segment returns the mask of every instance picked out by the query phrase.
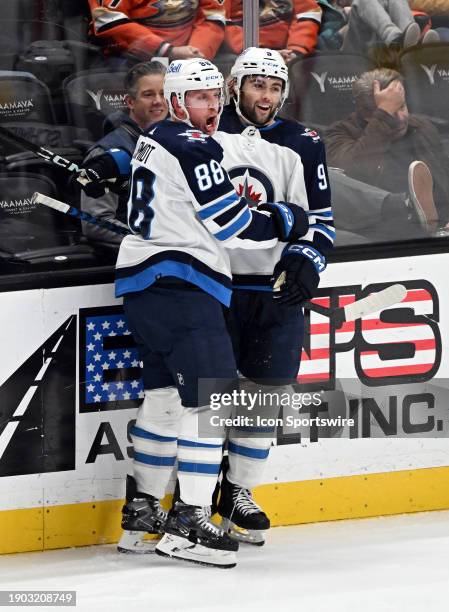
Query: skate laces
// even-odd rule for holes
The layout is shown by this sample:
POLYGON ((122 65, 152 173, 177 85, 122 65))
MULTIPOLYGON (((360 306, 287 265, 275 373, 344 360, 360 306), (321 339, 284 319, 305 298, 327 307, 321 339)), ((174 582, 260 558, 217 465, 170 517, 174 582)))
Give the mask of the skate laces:
POLYGON ((217 537, 222 537, 225 531, 210 521, 211 513, 210 507, 198 507, 195 511, 195 516, 197 517, 199 526, 207 532, 217 537))
POLYGON ((136 508, 136 510, 144 510, 147 508, 151 509, 152 513, 154 514, 156 518, 165 523, 169 514, 162 508, 159 499, 155 498, 146 498, 135 498, 132 503, 139 502, 142 504, 141 506, 136 508))
POLYGON ((247 515, 261 512, 261 509, 254 501, 250 490, 235 486, 233 493, 233 500, 235 507, 237 507, 242 514, 247 515))

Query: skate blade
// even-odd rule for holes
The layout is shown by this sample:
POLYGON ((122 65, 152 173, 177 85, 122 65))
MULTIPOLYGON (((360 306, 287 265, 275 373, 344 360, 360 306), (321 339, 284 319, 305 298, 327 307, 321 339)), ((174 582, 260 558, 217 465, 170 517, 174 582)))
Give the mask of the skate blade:
POLYGON ((229 551, 221 551, 205 547, 199 544, 194 544, 185 538, 166 533, 155 548, 155 552, 159 555, 200 565, 225 569, 236 567, 236 556, 235 552, 229 551))
POLYGON ((120 540, 118 543, 117 548, 118 552, 128 554, 154 554, 156 546, 159 540, 157 539, 144 539, 145 532, 139 531, 124 531, 120 540))
POLYGON ((263 546, 265 543, 265 531, 261 530, 249 530, 241 528, 233 523, 228 519, 222 518, 221 526, 224 531, 226 531, 230 538, 240 543, 249 544, 255 546, 263 546))

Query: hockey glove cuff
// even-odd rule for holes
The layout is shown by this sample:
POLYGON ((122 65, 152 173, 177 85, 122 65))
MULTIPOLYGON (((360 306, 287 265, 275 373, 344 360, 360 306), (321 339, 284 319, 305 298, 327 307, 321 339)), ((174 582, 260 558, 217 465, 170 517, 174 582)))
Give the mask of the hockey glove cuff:
POLYGON ((304 209, 297 205, 285 202, 279 202, 275 203, 265 203, 258 206, 258 210, 267 211, 271 213, 275 223, 279 239, 284 242, 294 242, 307 233, 309 227, 308 216, 304 209))
POLYGON ((298 306, 315 296, 320 280, 319 272, 325 269, 326 265, 324 257, 312 247, 304 245, 290 245, 285 249, 282 257, 275 267, 273 285, 274 298, 278 303, 298 306))
POLYGON ((128 153, 119 149, 111 149, 104 154, 96 157, 88 161, 77 178, 77 180, 81 185, 86 195, 96 198, 105 194, 107 185, 106 181, 114 181, 118 178, 128 177, 130 170, 130 157, 128 153))

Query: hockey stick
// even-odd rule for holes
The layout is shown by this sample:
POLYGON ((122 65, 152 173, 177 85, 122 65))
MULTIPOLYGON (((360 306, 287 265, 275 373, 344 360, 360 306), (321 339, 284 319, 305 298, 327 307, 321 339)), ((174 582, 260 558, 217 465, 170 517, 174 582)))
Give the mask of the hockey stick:
MULTIPOLYGON (((384 309, 403 300, 407 292, 405 287, 400 284, 395 284, 344 307, 334 308, 328 308, 309 301, 302 305, 307 309, 332 318, 338 327, 346 321, 351 321, 384 309)), ((42 204, 73 217, 124 236, 129 235, 130 231, 117 223, 103 220, 43 194, 35 192, 32 197, 32 202, 42 204)), ((278 291, 285 280, 285 272, 283 272, 274 284, 273 291, 278 291)))
POLYGON ((83 211, 81 211, 74 207, 38 192, 35 192, 32 197, 32 202, 42 204, 53 209, 96 226, 106 229, 116 234, 119 234, 125 236, 130 234, 130 231, 116 222, 103 220, 88 213, 83 211))
MULTIPOLYGON (((398 284, 393 284, 378 292, 367 296, 343 307, 332 308, 328 308, 312 302, 306 302, 303 306, 307 309, 316 312, 332 319, 339 328, 344 322, 353 321, 362 317, 382 310, 400 302, 405 298, 407 291, 404 285, 398 284)), ((286 272, 281 272, 273 287, 273 292, 278 292, 285 281, 286 277, 286 272)))
POLYGON ((15 134, 9 130, 1 126, 0 127, 0 136, 7 138, 55 165, 63 168, 72 175, 80 174, 81 170, 77 164, 45 148, 35 144, 15 134))

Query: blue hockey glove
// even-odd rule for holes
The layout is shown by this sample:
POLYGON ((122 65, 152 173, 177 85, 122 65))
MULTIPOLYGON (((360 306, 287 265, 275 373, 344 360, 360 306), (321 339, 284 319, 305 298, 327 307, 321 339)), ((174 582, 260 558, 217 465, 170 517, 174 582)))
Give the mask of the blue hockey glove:
POLYGON ((315 296, 320 280, 319 272, 325 269, 326 265, 324 258, 321 254, 312 247, 305 245, 290 245, 284 250, 284 254, 274 268, 273 281, 273 297, 278 303, 290 305, 300 305, 315 296))
POLYGON ((307 214, 304 209, 297 205, 285 202, 279 202, 275 203, 264 203, 258 206, 258 210, 267 211, 271 213, 274 219, 279 239, 284 242, 295 242, 307 233, 309 226, 307 214))
POLYGON ((90 197, 97 198, 105 194, 109 186, 119 179, 123 179, 127 180, 129 172, 129 154, 119 149, 112 149, 103 154, 95 157, 87 161, 77 179, 86 195, 90 197))

